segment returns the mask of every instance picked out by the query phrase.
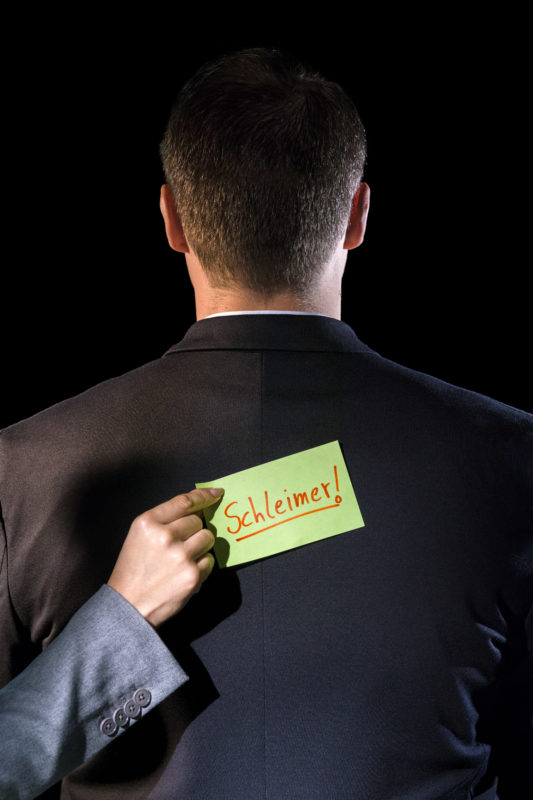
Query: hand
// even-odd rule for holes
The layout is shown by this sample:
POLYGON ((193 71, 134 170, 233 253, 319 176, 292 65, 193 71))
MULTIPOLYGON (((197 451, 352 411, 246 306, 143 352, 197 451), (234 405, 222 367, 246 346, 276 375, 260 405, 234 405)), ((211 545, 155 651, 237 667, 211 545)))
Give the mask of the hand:
POLYGON ((214 556, 208 552, 214 544, 214 535, 204 528, 200 512, 220 499, 224 489, 194 489, 186 494, 179 495, 143 513, 133 521, 107 585, 122 594, 155 628, 182 609, 193 594, 198 592, 214 566, 214 556))

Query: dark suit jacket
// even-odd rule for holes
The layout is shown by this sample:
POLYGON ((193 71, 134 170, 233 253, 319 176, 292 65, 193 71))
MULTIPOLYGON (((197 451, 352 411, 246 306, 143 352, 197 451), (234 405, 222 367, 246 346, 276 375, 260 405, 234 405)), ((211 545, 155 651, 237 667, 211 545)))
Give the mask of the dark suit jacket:
POLYGON ((526 780, 531 746, 529 698, 515 687, 528 684, 527 616, 531 609, 533 576, 530 486, 526 476, 533 420, 527 414, 392 363, 364 346, 347 325, 329 318, 267 315, 213 318, 198 322, 163 358, 103 384, 4 431, 0 490, 7 541, 3 581, 2 638, 11 662, 5 678, 23 667, 39 647, 57 634, 75 610, 107 579, 132 516, 199 481, 208 480, 335 439, 340 440, 366 527, 244 566, 216 571, 183 612, 165 626, 163 637, 191 679, 130 731, 64 781, 62 798, 177 798, 196 799, 360 798, 364 800, 466 798, 489 787, 504 762, 510 775, 526 780))

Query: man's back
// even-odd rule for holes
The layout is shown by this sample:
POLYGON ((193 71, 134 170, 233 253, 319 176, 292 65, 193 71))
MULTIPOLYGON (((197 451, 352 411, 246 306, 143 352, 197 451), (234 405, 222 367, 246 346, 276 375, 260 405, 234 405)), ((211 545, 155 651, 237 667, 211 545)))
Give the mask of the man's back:
MULTIPOLYGON (((361 344, 344 324, 322 316, 244 316, 202 320, 163 359, 109 382, 3 432, 4 468, 0 490, 8 547, 2 577, 4 641, 11 641, 15 672, 22 667, 35 648, 55 635, 73 612, 106 580, 121 543, 117 534, 137 512, 198 481, 208 480, 336 439, 340 441, 365 523, 363 528, 245 566, 216 571, 193 601, 161 634, 191 680, 140 723, 65 783, 63 797, 241 798, 465 798, 487 770, 490 746, 503 732, 496 729, 507 683, 526 659, 525 619, 531 602, 531 564, 527 562, 526 434, 532 435, 529 415, 390 363, 361 344)), ((528 730, 526 707, 509 715, 524 772, 528 730)))

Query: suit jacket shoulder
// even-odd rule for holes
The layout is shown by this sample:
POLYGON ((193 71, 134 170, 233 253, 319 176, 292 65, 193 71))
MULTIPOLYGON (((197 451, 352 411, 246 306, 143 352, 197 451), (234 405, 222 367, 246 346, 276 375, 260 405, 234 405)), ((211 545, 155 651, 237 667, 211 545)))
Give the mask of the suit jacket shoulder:
POLYGON ((178 795, 190 798, 276 796, 307 791, 307 796, 352 796, 354 785, 364 799, 462 797, 499 773, 502 751, 508 749, 511 779, 528 770, 530 700, 525 690, 531 647, 527 642, 533 586, 531 507, 531 416, 386 360, 361 343, 349 327, 333 319, 269 316, 203 319, 158 361, 95 388, 3 432, 4 469, 0 489, 8 548, 0 588, 2 639, 6 643, 8 676, 25 666, 40 644, 52 641, 73 614, 108 577, 132 517, 197 482, 206 481, 333 440, 339 439, 365 524, 363 528, 236 569, 217 570, 164 634, 165 642, 191 677, 182 690, 166 699, 125 748, 105 751, 75 777, 77 796, 106 774, 114 797, 131 797, 124 776, 132 759, 139 771, 139 795, 157 800, 178 795), (198 766, 214 762, 217 767, 198 780, 198 766))

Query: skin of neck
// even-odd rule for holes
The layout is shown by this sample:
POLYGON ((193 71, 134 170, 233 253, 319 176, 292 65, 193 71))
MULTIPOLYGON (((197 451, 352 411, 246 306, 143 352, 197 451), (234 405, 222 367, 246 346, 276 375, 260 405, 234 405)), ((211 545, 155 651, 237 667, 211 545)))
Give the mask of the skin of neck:
POLYGON ((211 314, 233 311, 270 310, 314 312, 341 319, 341 286, 348 250, 358 247, 363 242, 369 205, 370 191, 367 183, 361 183, 354 196, 345 235, 339 239, 328 262, 324 265, 309 289, 304 293, 285 291, 269 294, 255 292, 244 286, 216 286, 211 284, 202 265, 187 241, 170 187, 166 183, 161 187, 160 208, 164 219, 167 238, 172 249, 185 254, 189 276, 195 292, 196 316, 200 320, 211 314))
POLYGON ((346 251, 338 250, 336 258, 332 258, 312 287, 304 294, 285 291, 270 293, 259 293, 242 286, 212 286, 203 268, 195 254, 190 250, 185 255, 190 279, 194 289, 197 321, 216 313, 235 311, 270 310, 311 312, 324 314, 339 319, 341 314, 341 282, 347 255, 346 251))

